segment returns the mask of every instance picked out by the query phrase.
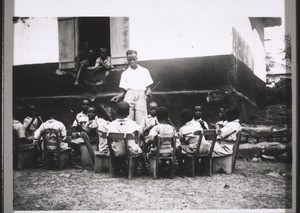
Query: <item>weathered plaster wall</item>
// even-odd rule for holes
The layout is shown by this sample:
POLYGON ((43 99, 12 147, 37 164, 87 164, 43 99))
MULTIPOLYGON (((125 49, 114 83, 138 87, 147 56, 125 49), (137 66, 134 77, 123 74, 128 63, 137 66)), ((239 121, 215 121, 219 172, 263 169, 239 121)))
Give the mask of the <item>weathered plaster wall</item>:
POLYGON ((258 78, 265 82, 266 80, 266 69, 265 52, 263 44, 260 39, 259 35, 256 29, 252 29, 250 21, 248 18, 239 18, 234 20, 232 27, 232 34, 233 32, 232 41, 232 47, 233 45, 232 51, 233 55, 234 55, 248 66, 258 78))

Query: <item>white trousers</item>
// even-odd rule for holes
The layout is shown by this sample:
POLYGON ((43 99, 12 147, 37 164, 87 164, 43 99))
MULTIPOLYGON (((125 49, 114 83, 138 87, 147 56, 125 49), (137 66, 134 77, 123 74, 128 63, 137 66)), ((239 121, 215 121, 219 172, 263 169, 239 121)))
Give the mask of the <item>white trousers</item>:
POLYGON ((127 90, 126 95, 125 93, 124 101, 128 103, 130 105, 130 109, 128 118, 137 122, 137 124, 140 124, 143 118, 147 116, 147 107, 145 91, 143 90, 127 90))

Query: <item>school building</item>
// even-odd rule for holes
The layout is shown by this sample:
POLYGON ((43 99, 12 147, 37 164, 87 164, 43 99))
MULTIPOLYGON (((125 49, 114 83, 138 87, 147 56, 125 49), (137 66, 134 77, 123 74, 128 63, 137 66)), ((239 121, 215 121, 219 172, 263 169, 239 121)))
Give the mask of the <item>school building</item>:
MULTIPOLYGON (((215 122, 218 108, 236 105, 242 110, 241 120, 246 123, 257 113, 257 109, 263 109, 265 105, 266 67, 264 43, 264 29, 268 27, 281 26, 281 18, 272 17, 216 18, 195 18, 187 16, 183 17, 76 17, 50 18, 31 18, 15 22, 13 82, 13 91, 14 103, 18 104, 22 101, 34 103, 39 106, 50 105, 57 107, 61 117, 72 107, 79 111, 80 99, 86 96, 96 97, 97 101, 109 108, 113 108, 113 104, 109 101, 112 96, 120 92, 119 85, 120 75, 127 65, 125 52, 129 49, 135 49, 138 53, 138 63, 148 69, 154 81, 153 86, 159 82, 153 93, 152 99, 170 109, 170 116, 176 126, 180 125, 180 111, 185 108, 192 108, 196 104, 202 104, 206 112, 206 119, 211 122, 215 122), (70 74, 76 69, 79 49, 86 40, 95 48, 104 47, 109 50, 115 70, 108 75, 101 85, 92 86, 83 82, 78 86, 74 86, 75 77, 70 74)), ((85 78, 88 82, 90 77, 86 73, 85 78)))

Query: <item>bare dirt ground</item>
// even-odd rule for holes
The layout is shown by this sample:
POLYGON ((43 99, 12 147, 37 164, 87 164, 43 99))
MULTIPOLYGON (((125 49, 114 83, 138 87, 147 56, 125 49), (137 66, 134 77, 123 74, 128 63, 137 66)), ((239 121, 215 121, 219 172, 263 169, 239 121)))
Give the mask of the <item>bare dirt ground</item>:
POLYGON ((38 169, 26 169, 19 171, 14 171, 14 189, 13 193, 14 210, 133 210, 151 210, 210 209, 253 208, 258 209, 291 208, 292 202, 291 188, 292 190, 291 164, 276 161, 253 162, 238 158, 235 171, 232 175, 220 174, 215 174, 210 177, 204 177, 196 176, 195 178, 175 176, 174 180, 165 177, 155 180, 149 175, 143 175, 139 173, 134 179, 129 180, 125 177, 110 178, 108 173, 95 173, 90 170, 67 169, 62 171, 38 169))

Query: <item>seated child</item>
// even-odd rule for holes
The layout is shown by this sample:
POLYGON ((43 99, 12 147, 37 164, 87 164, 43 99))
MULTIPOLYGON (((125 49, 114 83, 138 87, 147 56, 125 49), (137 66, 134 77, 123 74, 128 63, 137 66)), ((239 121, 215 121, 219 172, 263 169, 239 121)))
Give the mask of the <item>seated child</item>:
MULTIPOLYGON (((82 102, 82 111, 76 115, 76 117, 72 125, 74 131, 72 134, 72 143, 78 143, 76 144, 83 143, 83 139, 79 136, 81 136, 81 131, 83 131, 83 126, 89 121, 88 112, 87 112, 90 105, 90 100, 88 99, 83 99, 82 102)), ((98 120, 97 114, 95 117, 95 120, 98 120)))
MULTIPOLYGON (((87 134, 89 138, 91 143, 95 142, 98 136, 98 132, 97 134, 98 128, 98 120, 100 120, 98 117, 96 120, 96 110, 95 106, 90 105, 88 108, 87 113, 88 118, 87 122, 83 123, 82 126, 82 131, 87 133, 87 134)), ((101 120, 103 120, 102 117, 101 120)))
POLYGON ((20 106, 18 106, 14 108, 13 113, 13 132, 14 138, 18 139, 19 144, 15 144, 13 145, 18 146, 19 149, 30 149, 34 147, 33 141, 26 138, 25 128, 21 122, 24 118, 24 108, 20 106))
MULTIPOLYGON (((196 151, 196 147, 198 142, 199 136, 193 134, 194 132, 199 130, 203 130, 203 129, 200 124, 200 123, 193 120, 193 116, 194 112, 192 110, 188 109, 184 109, 181 113, 181 121, 183 125, 180 129, 179 132, 179 136, 184 140, 181 140, 182 146, 182 153, 185 153, 192 154, 196 151)), ((203 154, 208 153, 210 146, 211 146, 209 141, 207 141, 203 136, 202 139, 200 148, 199 152, 203 154)))
MULTIPOLYGON (((168 123, 169 117, 168 113, 168 109, 165 107, 158 107, 156 113, 157 119, 159 123, 150 130, 148 137, 145 142, 147 146, 151 145, 150 151, 150 155, 155 153, 156 149, 155 145, 153 144, 154 140, 157 135, 171 134, 175 136, 179 136, 178 135, 175 129, 175 128, 168 123)), ((162 142, 160 152, 160 154, 168 155, 172 153, 173 149, 171 143, 172 142, 167 139, 166 140, 162 142)), ((180 147, 180 142, 176 140, 176 148, 180 147)))
MULTIPOLYGON (((127 118, 129 114, 129 104, 126 102, 122 101, 122 102, 117 103, 117 109, 116 111, 117 115, 117 119, 108 124, 107 128, 108 132, 121 133, 129 133, 133 134, 138 132, 139 134, 139 126, 136 122, 131 120, 127 118)), ((115 156, 121 156, 125 155, 126 150, 125 149, 125 144, 121 142, 113 141, 112 146, 115 156)), ((139 156, 142 152, 141 148, 139 146, 135 141, 136 140, 128 140, 128 147, 131 155, 135 156, 139 156)))
POLYGON ((241 126, 238 119, 240 112, 238 108, 234 107, 232 107, 225 111, 225 116, 228 122, 221 128, 221 134, 218 141, 215 144, 215 146, 213 152, 213 157, 224 156, 232 154, 233 150, 233 146, 237 136, 238 132, 241 131, 241 126))
POLYGON ((224 108, 220 108, 219 111, 218 118, 219 116, 219 121, 215 123, 215 127, 216 129, 220 129, 224 127, 227 122, 226 118, 225 117, 225 110, 224 108))
POLYGON ((141 132, 142 135, 143 133, 143 136, 147 136, 149 133, 150 129, 154 126, 158 124, 158 121, 156 116, 156 112, 158 105, 155 101, 153 101, 149 103, 149 114, 145 117, 142 120, 140 124, 141 132))
POLYGON ((32 140, 33 142, 34 137, 34 133, 43 122, 37 111, 35 106, 30 104, 28 106, 28 114, 24 120, 23 123, 26 132, 26 136, 28 140, 32 140))
POLYGON ((81 75, 81 72, 86 69, 90 66, 95 63, 94 57, 95 59, 95 54, 93 50, 90 48, 89 44, 90 43, 86 41, 83 46, 80 50, 79 52, 79 56, 80 60, 79 67, 76 77, 76 79, 74 83, 74 85, 78 85, 79 83, 79 79, 81 75))
MULTIPOLYGON (((59 134, 61 142, 60 143, 61 150, 66 150, 68 147, 68 143, 63 142, 66 138, 67 134, 66 129, 63 123, 54 119, 54 110, 49 107, 45 109, 45 116, 46 120, 43 124, 42 122, 41 126, 35 131, 34 136, 34 140, 37 141, 41 138, 42 134, 45 130, 50 128, 53 129, 59 130, 59 134)), ((56 146, 48 145, 48 149, 52 150, 56 149, 56 146)), ((56 139, 51 136, 49 136, 48 140, 51 141, 56 139)), ((42 149, 44 149, 44 145, 42 142, 42 149)))

